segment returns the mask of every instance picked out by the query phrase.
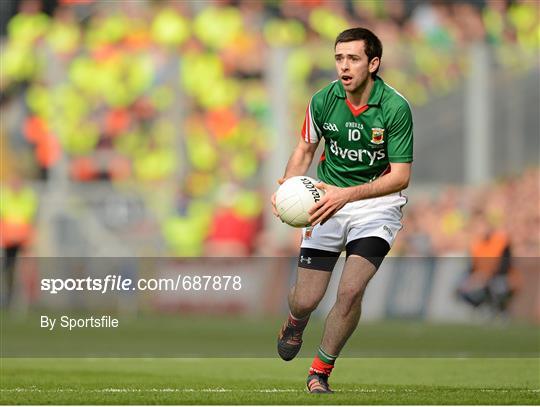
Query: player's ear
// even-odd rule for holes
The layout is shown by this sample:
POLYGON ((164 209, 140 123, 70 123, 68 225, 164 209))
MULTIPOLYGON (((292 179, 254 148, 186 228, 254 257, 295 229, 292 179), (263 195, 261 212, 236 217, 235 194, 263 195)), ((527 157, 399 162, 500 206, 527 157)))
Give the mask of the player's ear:
POLYGON ((380 60, 379 57, 374 57, 369 63, 368 69, 370 73, 372 73, 376 72, 380 64, 380 60))

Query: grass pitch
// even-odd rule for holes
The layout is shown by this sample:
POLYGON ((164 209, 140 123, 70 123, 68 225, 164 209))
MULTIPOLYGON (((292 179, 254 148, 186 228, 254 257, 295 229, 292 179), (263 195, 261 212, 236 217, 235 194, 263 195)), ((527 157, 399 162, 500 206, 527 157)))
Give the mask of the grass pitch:
MULTIPOLYGON (((132 319, 121 317, 120 327, 113 329, 48 330, 40 328, 40 314, 34 313, 22 319, 0 314, 0 350, 3 357, 39 358, 44 357, 111 357, 202 358, 276 358, 276 335, 283 322, 283 318, 244 318, 228 316, 216 317, 184 317, 176 315, 140 315, 132 319)), ((370 357, 438 357, 443 358, 464 357, 503 358, 540 357, 540 329, 535 325, 513 324, 499 325, 437 324, 418 321, 362 321, 342 352, 343 357, 359 358, 370 357)), ((320 342, 325 320, 313 317, 303 334, 304 343, 299 357, 312 357, 320 342)))
POLYGON ((4 358, 1 362, 0 403, 5 404, 540 404, 540 366, 538 358, 444 358, 340 358, 330 382, 337 393, 330 395, 312 395, 305 392, 305 380, 311 359, 305 358, 284 362, 276 358, 261 358, 139 359, 122 359, 74 358, 70 359, 4 358))
POLYGON ((306 331, 300 357, 290 362, 282 362, 275 353, 276 337, 282 319, 194 318, 183 319, 176 316, 141 316, 133 321, 123 320, 121 329, 112 330, 48 331, 39 328, 39 313, 22 321, 8 317, 0 318, 0 351, 0 404, 11 404, 309 404, 540 404, 540 333, 536 325, 482 326, 395 321, 363 323, 351 338, 338 361, 330 382, 336 393, 331 395, 311 395, 305 391, 305 379, 315 350, 319 344, 323 321, 314 319, 306 331), (112 358, 87 357, 92 355, 107 356, 112 358), (135 358, 129 356, 149 356, 153 358, 135 358))

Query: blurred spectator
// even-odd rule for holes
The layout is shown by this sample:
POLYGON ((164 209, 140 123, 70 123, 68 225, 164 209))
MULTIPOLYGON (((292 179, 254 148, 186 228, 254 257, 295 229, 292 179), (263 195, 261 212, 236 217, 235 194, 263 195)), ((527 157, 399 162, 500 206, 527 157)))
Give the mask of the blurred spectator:
POLYGON ((218 209, 213 217, 207 242, 207 256, 231 256, 242 257, 250 255, 255 251, 256 236, 261 227, 262 218, 261 215, 262 204, 261 199, 258 194, 249 192, 239 192, 226 188, 222 193, 228 195, 223 197, 222 201, 223 203, 218 209))
POLYGON ((540 256, 540 235, 533 232, 540 230, 540 212, 538 206, 540 195, 540 169, 530 169, 516 177, 488 185, 481 189, 475 190, 464 187, 448 187, 441 192, 438 197, 416 196, 414 201, 404 208, 404 221, 406 225, 398 238, 395 252, 404 255, 414 255, 418 250, 416 243, 411 248, 409 242, 422 242, 422 247, 431 247, 434 256, 461 255, 469 251, 468 238, 475 229, 471 222, 476 209, 483 206, 485 217, 502 231, 507 234, 514 256, 534 258, 540 256), (519 202, 519 210, 516 210, 516 202, 519 202))
POLYGON ((483 211, 480 210, 474 214, 469 226, 472 239, 470 247, 471 263, 469 274, 458 290, 460 297, 475 307, 486 304, 490 307, 494 314, 504 312, 507 308, 509 301, 519 288, 519 276, 513 266, 510 241, 504 232, 493 227, 483 211))
POLYGON ((401 255, 419 257, 426 257, 426 258, 434 256, 433 243, 431 237, 421 226, 421 219, 424 215, 420 207, 416 206, 406 211, 406 215, 403 220, 404 228, 407 232, 404 238, 398 240, 397 245, 393 248, 393 252, 401 255))
POLYGON ((38 203, 37 196, 31 187, 25 185, 23 180, 17 176, 12 176, 5 184, 0 187, 0 246, 3 250, 2 279, 4 279, 3 290, 2 294, 3 300, 1 305, 5 307, 9 306, 13 290, 17 258, 21 251, 31 242, 34 232, 34 219, 37 211, 38 203))

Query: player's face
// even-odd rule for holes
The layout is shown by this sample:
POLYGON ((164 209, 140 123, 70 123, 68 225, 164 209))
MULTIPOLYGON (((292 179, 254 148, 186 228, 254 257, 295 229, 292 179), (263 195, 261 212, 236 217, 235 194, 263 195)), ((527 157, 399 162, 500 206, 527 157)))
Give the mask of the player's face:
POLYGON ((349 42, 342 42, 337 44, 335 50, 335 58, 337 74, 344 87, 347 92, 352 93, 364 87, 372 72, 375 72, 379 64, 379 59, 375 58, 368 62, 368 58, 364 49, 364 41, 351 41, 349 42))

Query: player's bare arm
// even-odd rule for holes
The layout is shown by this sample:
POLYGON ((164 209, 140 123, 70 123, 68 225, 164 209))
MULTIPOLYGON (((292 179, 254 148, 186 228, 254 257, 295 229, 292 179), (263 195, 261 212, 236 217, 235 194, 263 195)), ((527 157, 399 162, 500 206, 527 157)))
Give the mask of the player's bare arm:
MULTIPOLYGON (((293 151, 289 159, 286 167, 284 176, 277 181, 280 186, 286 179, 291 177, 305 174, 311 164, 319 142, 313 143, 307 143, 304 139, 300 139, 293 151)), ((277 217, 278 215, 276 208, 275 193, 274 193, 271 198, 273 214, 277 217)))
POLYGON ((317 184, 316 187, 324 190, 326 193, 322 199, 310 209, 309 213, 312 215, 310 221, 313 226, 319 223, 323 223, 347 203, 355 201, 383 196, 401 191, 407 187, 409 183, 411 172, 411 163, 390 163, 391 171, 387 174, 380 177, 372 182, 352 187, 343 188, 321 183, 317 184))
POLYGON ((411 163, 390 163, 391 171, 387 174, 370 183, 363 184, 358 186, 350 187, 351 196, 350 201, 354 201, 378 197, 398 192, 407 188, 409 184, 411 173, 411 163))
POLYGON ((300 139, 297 145, 293 151, 288 161, 283 179, 286 179, 294 176, 305 175, 313 159, 316 150, 319 142, 313 143, 307 143, 304 139, 300 139))

